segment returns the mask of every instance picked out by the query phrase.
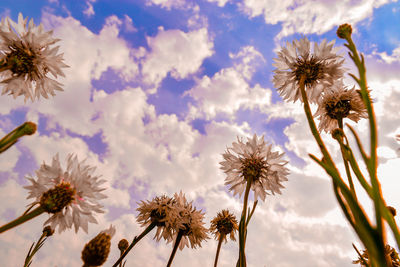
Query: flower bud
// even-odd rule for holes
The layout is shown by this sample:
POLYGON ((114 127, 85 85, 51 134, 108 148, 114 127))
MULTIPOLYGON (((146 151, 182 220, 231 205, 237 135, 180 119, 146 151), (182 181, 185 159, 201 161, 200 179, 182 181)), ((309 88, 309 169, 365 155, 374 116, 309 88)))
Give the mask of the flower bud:
POLYGON ((111 241, 111 236, 108 234, 103 232, 99 234, 88 243, 87 243, 82 251, 82 255, 81 257, 84 263, 84 266, 100 266, 104 264, 108 257, 110 251, 111 241))
POLYGON ((346 40, 351 37, 352 32, 352 28, 350 24, 341 24, 337 30, 337 36, 342 39, 346 39, 346 40))
POLYGON ((129 242, 125 239, 121 239, 118 244, 118 247, 122 254, 129 246, 129 242))
POLYGON ((44 227, 43 232, 43 234, 47 237, 52 236, 54 234, 54 230, 49 226, 45 226, 47 227, 44 227))

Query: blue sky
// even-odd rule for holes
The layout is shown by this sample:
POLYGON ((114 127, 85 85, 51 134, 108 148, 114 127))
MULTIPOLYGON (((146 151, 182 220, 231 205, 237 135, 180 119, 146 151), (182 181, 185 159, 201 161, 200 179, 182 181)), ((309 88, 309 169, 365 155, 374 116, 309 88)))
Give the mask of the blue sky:
MULTIPOLYGON (((310 134, 300 104, 283 103, 272 83, 273 59, 282 45, 305 36, 312 41, 335 40, 338 47, 344 42, 336 37, 336 27, 343 23, 352 23, 354 31, 353 39, 366 59, 369 83, 375 101, 380 133, 379 147, 381 183, 388 203, 400 204, 396 188, 395 166, 399 165, 398 146, 393 136, 400 133, 398 106, 400 102, 400 5, 397 1, 381 0, 356 1, 236 0, 133 0, 119 1, 3 0, 0 4, 0 16, 17 20, 19 12, 54 32, 69 68, 65 70, 66 78, 61 79, 64 91, 49 99, 42 98, 34 103, 5 95, 0 97, 0 135, 5 134, 27 120, 38 123, 38 132, 33 136, 27 137, 1 156, 0 187, 0 222, 4 223, 22 213, 29 202, 22 186, 27 184, 25 175, 33 174, 43 161, 49 162, 57 152, 63 160, 68 153, 76 153, 80 159, 86 158, 107 181, 108 199, 102 202, 108 212, 98 218, 99 224, 89 225, 89 234, 70 231, 49 238, 32 266, 76 266, 80 264, 80 252, 84 244, 100 231, 112 224, 117 227, 109 263, 114 261, 118 254, 116 245, 121 238, 131 239, 142 230, 135 220, 137 202, 165 193, 171 195, 182 190, 195 205, 206 213, 206 227, 219 210, 228 208, 240 217, 241 199, 233 197, 224 184, 224 175, 218 164, 222 159, 221 153, 239 136, 263 135, 278 150, 285 152, 291 174, 282 195, 269 197, 257 207, 254 219, 250 225, 247 249, 249 266, 352 266, 351 259, 356 257, 350 243, 358 242, 338 208, 331 190, 330 179, 308 158, 307 153, 319 154, 310 134)), ((36 240, 48 215, 42 216, 0 237, 0 257, 13 266, 20 266, 30 243, 36 240)), ((128 257, 128 262, 138 262, 142 266, 164 266, 172 248, 171 244, 157 243, 149 236, 128 257)), ((184 266, 189 259, 196 266, 211 265, 217 244, 211 238, 199 249, 178 251, 175 262, 176 266, 184 266)), ((219 266, 232 266, 237 256, 237 243, 230 242, 223 246, 219 266)), ((357 126, 363 138, 367 140, 365 120, 357 126)), ((349 71, 355 70, 342 48, 349 71)), ((337 149, 327 134, 326 141, 332 150, 337 149)), ((366 196, 360 196, 368 211, 370 206, 366 196)), ((347 76, 344 81, 351 87, 354 82, 347 76)))

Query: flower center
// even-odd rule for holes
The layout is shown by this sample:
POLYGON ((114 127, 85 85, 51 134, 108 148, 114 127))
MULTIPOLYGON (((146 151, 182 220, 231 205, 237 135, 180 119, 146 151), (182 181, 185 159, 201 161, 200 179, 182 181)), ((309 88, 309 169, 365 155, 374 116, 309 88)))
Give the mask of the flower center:
POLYGON ((74 195, 76 194, 76 190, 73 188, 71 188, 70 184, 65 182, 63 182, 49 190, 44 193, 43 194, 40 199, 40 206, 43 207, 46 212, 51 213, 56 213, 60 211, 74 200, 74 195))
POLYGON ((325 106, 325 107, 327 114, 330 118, 338 120, 346 117, 349 115, 351 108, 350 100, 344 99, 343 100, 337 101, 328 101, 325 106))
POLYGON ((224 235, 226 235, 230 234, 233 230, 233 224, 230 218, 223 218, 217 222, 217 228, 218 232, 224 235))
POLYGON ((18 76, 22 75, 29 74, 36 72, 36 67, 34 63, 36 57, 34 52, 30 49, 25 47, 20 47, 16 45, 14 45, 9 47, 12 51, 6 55, 6 65, 8 65, 8 67, 13 73, 14 74, 18 76))
POLYGON ((81 257, 83 261, 86 264, 83 266, 100 266, 106 261, 110 251, 111 239, 110 235, 109 235, 105 233, 100 233, 88 243, 85 246, 82 252, 82 256, 81 257))
POLYGON ((311 86, 319 79, 323 78, 323 66, 318 60, 313 57, 309 58, 311 59, 297 58, 295 65, 294 63, 294 73, 297 81, 299 82, 302 76, 304 75, 305 77, 305 83, 304 81, 305 86, 311 86))
POLYGON ((163 210, 157 209, 153 209, 150 214, 151 220, 153 222, 157 225, 155 226, 164 226, 165 224, 166 223, 162 220, 166 218, 166 214, 165 210, 161 209, 163 210))
POLYGON ((267 165, 265 161, 261 158, 246 158, 242 159, 242 169, 241 169, 243 177, 246 179, 251 178, 252 181, 255 181, 260 178, 261 174, 263 170, 267 169, 267 165))

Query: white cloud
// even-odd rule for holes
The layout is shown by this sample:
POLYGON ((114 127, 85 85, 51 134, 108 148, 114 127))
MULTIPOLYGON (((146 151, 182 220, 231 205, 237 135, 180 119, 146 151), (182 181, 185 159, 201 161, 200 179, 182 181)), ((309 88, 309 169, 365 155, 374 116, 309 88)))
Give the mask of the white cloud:
POLYGON ((196 106, 192 106, 188 118, 192 118, 204 117, 208 119, 214 118, 219 113, 225 113, 232 117, 240 107, 252 109, 256 107, 267 106, 270 104, 271 91, 258 85, 251 88, 248 82, 251 78, 260 62, 264 61, 263 56, 251 46, 247 46, 242 48, 237 54, 230 55, 234 62, 233 67, 222 69, 212 77, 204 76, 198 80, 195 87, 184 93, 184 95, 190 95, 196 102, 196 106))
POLYGON ((188 75, 196 73, 199 69, 204 59, 212 55, 213 53, 213 43, 211 42, 206 28, 202 28, 197 30, 186 33, 180 30, 165 30, 160 26, 158 34, 154 37, 148 37, 147 41, 151 50, 144 60, 142 72, 144 76, 144 80, 148 83, 152 83, 158 85, 169 72, 173 78, 180 79, 186 78, 188 75))
POLYGON ((223 7, 227 4, 226 3, 230 2, 230 0, 207 0, 208 2, 217 3, 217 4, 219 7, 223 7))
POLYGON ((90 17, 94 15, 95 13, 93 7, 93 3, 94 3, 98 0, 87 0, 86 3, 87 7, 83 12, 86 16, 90 17))
POLYGON ((188 8, 188 4, 189 5, 186 1, 187 0, 146 0, 146 3, 149 5, 158 5, 162 7, 163 8, 167 8, 165 9, 170 10, 171 8, 175 8, 179 9, 184 8, 188 8))
POLYGON ((129 16, 125 14, 124 17, 124 26, 126 31, 129 32, 135 32, 138 30, 134 27, 133 23, 132 18, 129 16))
MULTIPOLYGON (((57 123, 66 129, 70 129, 75 133, 91 136, 97 132, 99 127, 90 122, 95 113, 93 105, 90 101, 91 93, 91 80, 100 78, 101 74, 109 68, 113 69, 119 74, 122 79, 131 80, 138 72, 138 65, 130 55, 132 51, 124 40, 118 37, 120 21, 117 17, 113 16, 106 19, 106 23, 103 27, 98 35, 96 35, 80 24, 80 22, 70 17, 64 18, 58 17, 45 13, 42 21, 46 28, 54 28, 54 35, 61 39, 60 48, 64 53, 65 62, 71 67, 65 70, 66 78, 60 80, 64 85, 64 92, 58 92, 54 98, 48 99, 42 99, 30 105, 28 116, 37 117, 39 113, 48 117, 49 122, 54 124, 57 123)), ((22 99, 13 100, 6 96, 0 98, 1 105, 0 112, 7 114, 11 110, 23 105, 22 99)))
POLYGON ((267 24, 273 24, 282 23, 282 29, 277 37, 278 39, 295 33, 308 34, 316 33, 321 34, 328 31, 341 24, 346 23, 354 24, 372 15, 374 9, 392 1, 388 0, 374 0, 358 1, 346 0, 320 1, 314 0, 310 1, 302 0, 276 0, 272 1, 266 0, 243 0, 243 2, 239 5, 241 9, 251 17, 262 16, 267 24))

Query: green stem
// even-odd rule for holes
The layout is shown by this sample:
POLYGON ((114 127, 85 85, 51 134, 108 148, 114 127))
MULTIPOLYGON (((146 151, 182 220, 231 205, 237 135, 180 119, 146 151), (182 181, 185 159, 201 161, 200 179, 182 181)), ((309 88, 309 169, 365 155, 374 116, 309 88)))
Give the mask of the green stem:
POLYGON ((29 267, 32 262, 32 259, 33 257, 36 253, 42 246, 47 238, 47 235, 44 231, 33 249, 32 251, 32 248, 34 244, 34 242, 32 245, 27 255, 24 263, 24 267, 29 267))
POLYGON ((240 224, 239 227, 239 266, 242 267, 246 267, 245 247, 246 231, 247 230, 246 223, 247 207, 249 194, 251 186, 251 177, 248 177, 247 180, 245 192, 244 197, 244 202, 243 207, 240 224))
POLYGON ((217 267, 217 264, 218 260, 221 247, 222 243, 223 240, 225 235, 221 234, 219 238, 217 249, 214 263, 214 267, 217 267))
MULTIPOLYGON (((353 194, 355 199, 357 200, 357 198, 355 190, 354 185, 350 171, 349 164, 348 160, 346 156, 347 155, 346 152, 341 144, 342 144, 343 140, 343 138, 340 139, 342 139, 340 143, 341 150, 342 154, 342 158, 345 166, 346 173, 350 187, 350 189, 353 194)), ((343 118, 339 118, 341 119, 338 119, 338 123, 339 127, 342 131, 344 134, 343 127, 343 118)))
POLYGON ((117 267, 119 263, 123 262, 122 261, 132 248, 147 234, 156 226, 156 223, 154 222, 152 222, 140 235, 134 238, 132 242, 129 246, 124 252, 113 266, 113 267, 117 267))
POLYGON ((249 208, 249 210, 248 217, 246 223, 246 229, 247 227, 249 222, 254 213, 256 207, 258 202, 258 200, 256 200, 253 204, 253 206, 251 211, 251 213, 249 208))
POLYGON ((45 212, 45 210, 41 207, 40 206, 36 208, 28 213, 23 215, 12 221, 0 227, 0 233, 2 233, 25 222, 45 212))
POLYGON ((181 229, 178 233, 177 238, 176 238, 174 246, 168 262, 167 265, 167 267, 170 267, 171 265, 177 250, 179 246, 181 240, 183 236, 183 233, 181 229))
POLYGON ((37 128, 36 124, 35 124, 31 122, 26 122, 21 125, 2 138, 0 141, 0 153, 4 152, 5 151, 17 142, 19 138, 25 135, 31 135, 36 132, 36 128, 37 128))
POLYGON ((370 176, 373 194, 373 199, 375 211, 375 215, 379 242, 378 241, 379 254, 384 253, 384 247, 386 243, 386 235, 384 227, 382 211, 380 205, 381 200, 383 199, 380 184, 377 177, 377 133, 376 120, 373 106, 369 95, 366 77, 366 72, 364 58, 361 54, 361 60, 355 45, 352 40, 350 34, 346 39, 348 43, 344 45, 351 51, 350 56, 354 62, 358 69, 359 75, 359 79, 353 75, 351 75, 360 86, 362 98, 366 107, 368 113, 370 133, 370 153, 369 160, 367 164, 367 168, 370 176))

